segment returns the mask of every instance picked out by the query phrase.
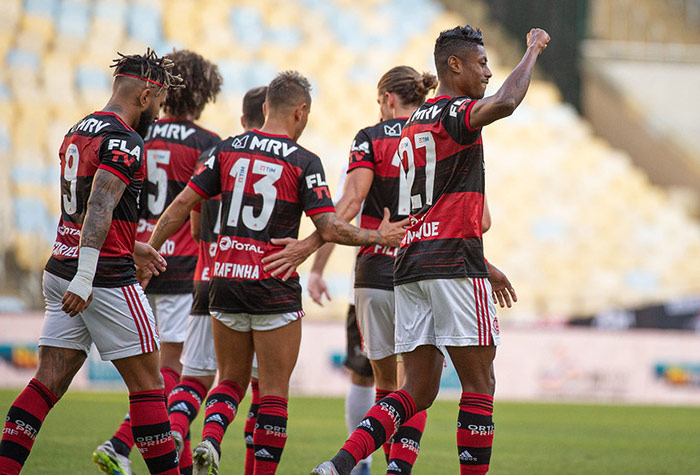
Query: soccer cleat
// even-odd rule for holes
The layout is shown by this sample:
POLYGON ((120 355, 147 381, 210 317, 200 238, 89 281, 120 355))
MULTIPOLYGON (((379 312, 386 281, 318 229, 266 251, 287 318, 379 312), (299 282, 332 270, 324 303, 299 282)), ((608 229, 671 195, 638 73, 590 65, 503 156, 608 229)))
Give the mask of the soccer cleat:
POLYGON ((207 440, 204 440, 196 447, 193 453, 193 475, 218 475, 219 459, 219 455, 212 443, 207 440))
POLYGON ((331 461, 327 461, 318 465, 311 471, 311 475, 340 475, 335 466, 331 461))
POLYGON ((98 465, 98 468, 103 472, 110 475, 131 475, 130 464, 129 458, 116 452, 111 441, 108 440, 96 448, 93 454, 93 462, 98 465))
POLYGON ((181 455, 184 447, 184 439, 182 435, 177 431, 172 431, 172 435, 176 450, 179 456, 181 455))

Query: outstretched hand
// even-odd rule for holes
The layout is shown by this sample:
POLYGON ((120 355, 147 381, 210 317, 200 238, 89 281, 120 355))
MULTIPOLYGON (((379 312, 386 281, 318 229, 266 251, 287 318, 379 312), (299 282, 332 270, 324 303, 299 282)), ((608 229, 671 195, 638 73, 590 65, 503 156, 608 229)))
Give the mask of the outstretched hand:
POLYGON ((167 264, 166 260, 149 244, 136 241, 133 255, 135 267, 137 271, 136 276, 139 283, 145 289, 153 276, 157 276, 162 272, 166 270, 167 264))
POLYGON ((498 303, 500 307, 512 307, 512 303, 517 301, 517 296, 513 287, 506 275, 490 263, 488 263, 489 277, 489 282, 491 283, 493 295, 494 303, 498 303))
POLYGON ((315 246, 311 246, 307 240, 300 241, 293 238, 281 238, 283 239, 272 238, 270 242, 276 246, 285 246, 282 250, 274 254, 264 257, 261 261, 264 265, 263 269, 273 277, 280 278, 283 282, 293 275, 299 265, 305 261, 315 250, 315 246))
POLYGON ((403 219, 403 220, 392 222, 389 221, 390 216, 390 212, 388 208, 384 208, 384 217, 379 226, 378 231, 382 237, 382 245, 390 247, 397 247, 400 245, 404 235, 406 226, 409 224, 409 217, 403 219))

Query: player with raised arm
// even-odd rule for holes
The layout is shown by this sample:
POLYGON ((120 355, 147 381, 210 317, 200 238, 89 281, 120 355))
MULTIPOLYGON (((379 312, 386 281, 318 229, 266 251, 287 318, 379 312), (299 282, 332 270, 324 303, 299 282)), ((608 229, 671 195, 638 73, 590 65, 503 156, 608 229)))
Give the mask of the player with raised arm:
POLYGON ((401 388, 377 403, 331 461, 320 464, 311 473, 319 475, 348 474, 356 463, 389 439, 403 423, 430 406, 438 393, 445 351, 452 359, 462 386, 457 429, 457 442, 461 473, 487 473, 489 465, 494 431, 492 416, 495 381, 493 362, 500 336, 491 293, 503 304, 510 306, 514 291, 503 275, 484 260, 482 240, 484 169, 481 128, 513 113, 525 96, 537 57, 546 47, 550 37, 541 29, 532 29, 527 36, 528 51, 494 96, 483 98, 490 76, 481 32, 465 26, 442 32, 437 39, 434 54, 440 84, 436 98, 429 100, 411 115, 402 132, 399 153, 407 177, 410 193, 411 222, 397 255, 394 272, 396 308, 396 350, 402 354, 406 380, 401 388))
POLYGON ((220 231, 210 286, 210 309, 220 380, 207 399, 202 443, 194 450, 194 473, 217 473, 223 434, 232 420, 250 379, 253 350, 258 358, 260 404, 253 439, 255 454, 254 473, 275 473, 286 441, 287 407, 289 380, 297 359, 301 334, 301 289, 297 274, 285 281, 273 278, 262 267, 260 259, 280 248, 271 244, 271 238, 297 238, 302 211, 310 217, 324 240, 353 245, 397 245, 403 235, 403 226, 407 221, 389 224, 388 215, 378 230, 361 230, 336 217, 320 159, 296 143, 306 125, 311 105, 310 86, 307 79, 296 72, 288 71, 278 75, 268 86, 263 127, 223 141, 160 218, 149 243, 159 247, 183 222, 193 207, 204 198, 221 194, 222 206, 220 231))
POLYGON ((141 278, 147 281, 155 263, 162 270, 165 262, 149 245, 135 242, 138 213, 138 198, 144 178, 143 136, 156 118, 168 91, 180 87, 181 79, 171 74, 172 62, 148 50, 145 55, 121 56, 115 62, 112 96, 104 109, 86 116, 69 130, 59 151, 61 171, 61 213, 56 241, 44 272, 43 288, 46 304, 45 321, 39 343, 39 366, 34 378, 10 407, 0 443, 0 474, 15 474, 20 472, 47 413, 64 393, 87 357, 91 343, 95 344, 103 360, 112 361, 127 385, 133 437, 151 474, 179 475, 177 455, 166 412, 162 378, 158 370, 160 342, 153 314, 137 280, 135 264, 147 271, 141 278))
MULTIPOLYGON (((214 349, 209 308, 209 283, 213 267, 218 232, 221 201, 218 195, 200 203, 201 209, 196 208, 189 214, 193 238, 198 242, 199 255, 194 278, 194 298, 181 360, 183 368, 181 381, 170 394, 168 401, 169 416, 176 444, 182 451, 182 459, 192 453, 187 454, 188 447, 181 443, 189 432, 191 423, 195 419, 206 396, 214 381, 217 370, 217 363, 214 349)), ((257 87, 248 91, 243 98, 241 124, 246 131, 262 127, 264 122, 263 107, 267 87, 257 87)), ((252 402, 245 423, 244 434, 246 449, 245 474, 252 474, 254 462, 253 435, 259 402, 259 395, 256 370, 254 368, 251 383, 252 402)), ((205 151, 200 158, 200 164, 212 157, 213 148, 205 151)))
MULTIPOLYGON (((173 73, 181 77, 186 87, 171 91, 163 103, 163 116, 149 128, 145 141, 145 162, 146 178, 141 194, 141 213, 136 236, 137 241, 147 242, 158 218, 175 196, 183 189, 194 172, 199 155, 220 141, 219 136, 196 124, 207 103, 214 101, 221 88, 222 80, 217 67, 198 54, 188 50, 178 50, 165 56, 174 63, 173 73)), ((193 279, 197 258, 197 246, 190 234, 189 223, 185 223, 159 250, 167 262, 167 270, 150 280, 145 290, 154 310, 161 342, 160 359, 160 370, 164 380, 166 397, 179 382, 182 367, 180 360, 189 315, 192 305, 193 279)), ((109 473, 129 473, 129 456, 133 441, 131 437, 130 418, 129 414, 110 440, 97 447, 93 455, 96 462, 109 473)), ((181 469, 191 465, 188 449, 181 459, 181 469)))

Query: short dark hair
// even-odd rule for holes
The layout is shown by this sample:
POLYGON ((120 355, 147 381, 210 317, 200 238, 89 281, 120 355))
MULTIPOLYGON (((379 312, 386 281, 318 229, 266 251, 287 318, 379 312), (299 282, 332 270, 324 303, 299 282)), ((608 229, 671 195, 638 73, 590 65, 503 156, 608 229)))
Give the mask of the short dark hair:
POLYGON ((420 105, 424 102, 429 91, 436 88, 438 83, 437 78, 433 74, 425 72, 421 74, 413 68, 409 66, 396 66, 384 74, 378 82, 378 93, 382 95, 387 92, 397 94, 404 105, 420 105))
POLYGON ((285 71, 278 74, 270 83, 267 90, 266 101, 268 109, 273 110, 292 108, 304 102, 310 103, 311 99, 310 92, 311 86, 308 80, 302 75, 296 71, 285 71))
POLYGON ((164 112, 174 117, 183 117, 191 115, 196 119, 200 117, 207 103, 215 101, 217 95, 220 91, 223 80, 216 65, 210 62, 198 54, 189 50, 178 50, 166 55, 165 58, 172 60, 174 65, 172 70, 174 74, 181 76, 186 87, 172 91, 168 94, 163 105, 164 112))
POLYGON ((117 81, 120 77, 126 77, 138 79, 145 81, 148 87, 160 87, 162 90, 184 88, 182 78, 172 73, 173 66, 173 61, 166 57, 158 57, 154 51, 148 48, 146 54, 142 55, 124 55, 118 52, 119 58, 113 60, 114 64, 110 65, 115 69, 113 75, 117 81))
POLYGON ((434 60, 439 77, 444 72, 447 66, 447 62, 450 56, 456 56, 461 58, 460 54, 466 49, 475 49, 479 45, 483 46, 483 35, 480 29, 474 29, 469 25, 465 25, 464 27, 460 26, 447 30, 441 32, 436 41, 434 51, 434 60))
POLYGON ((243 113, 243 120, 247 128, 260 128, 264 124, 265 118, 263 112, 263 105, 265 101, 268 87, 264 86, 260 86, 249 90, 245 95, 243 99, 242 109, 243 113))

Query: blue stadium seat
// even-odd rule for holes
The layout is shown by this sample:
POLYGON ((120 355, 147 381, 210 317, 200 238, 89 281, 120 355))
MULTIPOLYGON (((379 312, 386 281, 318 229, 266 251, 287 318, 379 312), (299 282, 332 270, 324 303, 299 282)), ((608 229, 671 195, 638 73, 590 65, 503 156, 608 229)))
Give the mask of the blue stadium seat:
POLYGON ((62 35, 82 39, 87 37, 89 29, 90 11, 89 7, 86 3, 79 1, 72 1, 68 0, 62 2, 58 8, 57 31, 62 35))
POLYGON ((122 24, 125 22, 127 7, 124 2, 111 0, 98 0, 94 6, 94 17, 106 21, 112 22, 118 24, 122 24))
POLYGON ((25 70, 29 70, 35 73, 38 73, 40 66, 40 59, 37 53, 17 48, 13 48, 8 51, 6 59, 7 65, 11 68, 16 68, 25 70))
POLYGON ((249 48, 257 49, 262 45, 265 35, 265 26, 263 25, 261 12, 258 9, 250 7, 236 7, 231 10, 230 17, 230 25, 237 41, 240 45, 249 48))
POLYGON ((127 29, 128 33, 132 38, 143 41, 149 46, 159 44, 163 40, 162 29, 162 21, 160 9, 155 5, 137 2, 130 5, 127 14, 127 29))
POLYGON ((58 0, 24 0, 24 12, 27 14, 41 15, 49 17, 53 17, 55 16, 58 3, 58 0))
POLYGON ((77 86, 80 91, 108 91, 111 85, 109 74, 104 67, 97 67, 82 65, 76 69, 76 80, 77 86))

